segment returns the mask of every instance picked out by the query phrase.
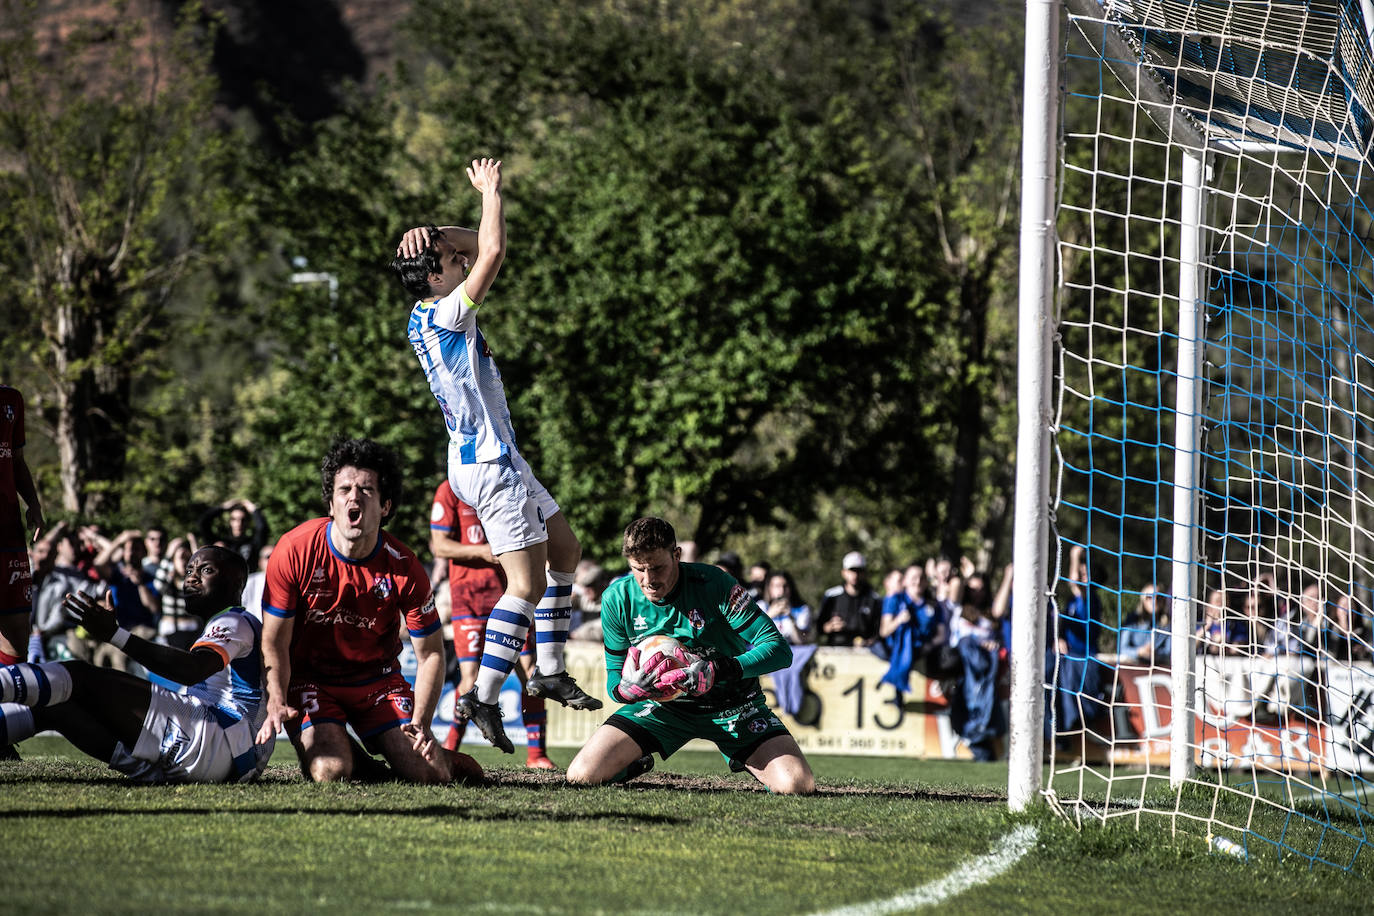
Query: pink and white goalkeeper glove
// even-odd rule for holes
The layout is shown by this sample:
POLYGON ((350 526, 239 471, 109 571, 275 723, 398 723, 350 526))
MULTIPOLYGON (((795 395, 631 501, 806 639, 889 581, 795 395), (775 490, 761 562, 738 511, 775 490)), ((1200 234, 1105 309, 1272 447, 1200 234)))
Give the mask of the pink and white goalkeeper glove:
POLYGON ((673 656, 683 667, 667 671, 658 678, 657 687, 666 691, 680 690, 689 696, 698 697, 710 691, 715 683, 717 675, 717 667, 716 663, 694 655, 682 649, 678 649, 673 651, 673 656))
POLYGON ((671 694, 674 689, 663 689, 658 682, 672 660, 660 652, 654 652, 646 659, 641 659, 641 654, 638 648, 631 647, 628 652, 628 663, 622 678, 615 691, 623 702, 635 702, 660 699, 671 694))

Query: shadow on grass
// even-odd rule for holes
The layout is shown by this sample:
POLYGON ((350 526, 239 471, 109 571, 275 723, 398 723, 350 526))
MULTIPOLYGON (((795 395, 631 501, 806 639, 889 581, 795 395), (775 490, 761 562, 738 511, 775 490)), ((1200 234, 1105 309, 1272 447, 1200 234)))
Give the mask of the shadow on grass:
POLYGON ((429 805, 417 807, 341 807, 335 803, 329 807, 275 806, 252 807, 178 806, 174 808, 116 807, 104 806, 98 809, 28 810, 0 811, 0 823, 10 819, 74 821, 137 816, 200 816, 221 814, 246 815, 291 816, 314 815, 355 819, 359 815, 411 818, 450 818, 483 822, 585 821, 594 822, 609 820, 620 822, 631 821, 651 826, 677 826, 692 823, 691 819, 662 815, 651 815, 618 811, 579 813, 562 811, 554 812, 532 811, 504 812, 459 805, 429 805))
MULTIPOLYGON (((552 790, 623 792, 638 793, 652 791, 767 794, 768 790, 747 774, 709 775, 654 771, 623 784, 571 790, 561 772, 539 771, 508 767, 488 767, 484 781, 476 784, 433 787, 433 791, 462 793, 501 790, 548 792, 552 790)), ((119 774, 89 763, 49 758, 42 758, 0 767, 0 786, 39 785, 74 785, 165 793, 170 787, 135 784, 119 774)), ((864 798, 921 801, 1006 804, 1005 793, 947 787, 821 782, 812 798, 864 798)), ((238 793, 308 786, 297 768, 273 765, 253 784, 238 786, 194 786, 199 790, 227 789, 238 793)), ((260 809, 232 806, 232 810, 250 813, 277 813, 294 810, 304 813, 338 813, 338 807, 315 809, 294 799, 278 807, 260 809)), ((423 816, 446 815, 463 816, 466 806, 399 808, 398 812, 423 816)), ((363 790, 406 786, 400 781, 373 783, 346 782, 338 785, 363 790)), ((84 816, 83 812, 42 812, 31 809, 20 812, 0 812, 0 818, 48 813, 61 816, 84 816)), ((492 815, 491 819, 551 819, 532 811, 523 815, 492 815)), ((340 797, 321 795, 321 805, 339 805, 340 797)), ((613 812, 578 816, 584 819, 623 816, 613 812)), ((194 813, 196 809, 181 808, 167 813, 194 813)), ((113 812, 113 808, 93 813, 97 816, 113 812)), ((662 823, 663 818, 646 818, 662 823)))

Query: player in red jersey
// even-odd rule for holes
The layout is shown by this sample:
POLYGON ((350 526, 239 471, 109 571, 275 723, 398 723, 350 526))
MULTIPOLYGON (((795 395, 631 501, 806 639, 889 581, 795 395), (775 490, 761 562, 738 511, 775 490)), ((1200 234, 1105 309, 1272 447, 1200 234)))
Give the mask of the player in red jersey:
POLYGON ((23 453, 25 442, 24 403, 21 393, 15 388, 0 385, 0 666, 24 661, 30 630, 30 616, 32 597, 32 576, 27 549, 25 520, 35 540, 44 528, 44 519, 34 483, 23 453), (26 516, 21 520, 20 498, 26 506, 26 516))
POLYGON ((280 538, 268 564, 263 601, 263 644, 268 702, 267 718, 257 737, 260 744, 272 740, 284 725, 309 777, 318 782, 353 777, 357 760, 346 729, 350 724, 370 751, 380 752, 400 778, 429 783, 448 781, 454 772, 450 756, 433 737, 431 723, 445 677, 442 635, 426 572, 410 549, 380 527, 393 515, 401 489, 401 474, 395 455, 377 443, 366 439, 337 441, 321 462, 323 499, 330 515, 300 525, 280 538), (398 661, 402 615, 418 661, 414 691, 402 676, 398 661))
MULTIPOLYGON (((432 504, 430 549, 435 558, 448 560, 448 576, 451 600, 453 640, 460 671, 460 682, 456 690, 454 722, 444 743, 445 748, 457 750, 468 723, 457 708, 457 700, 475 685, 485 642, 487 618, 506 587, 505 576, 491 549, 475 509, 458 498, 446 478, 437 487, 432 504)), ((527 766, 534 769, 557 769, 547 756, 545 728, 547 715, 544 698, 522 693, 522 711, 527 740, 527 766)), ((516 670, 523 685, 534 669, 533 629, 528 632, 516 670)))

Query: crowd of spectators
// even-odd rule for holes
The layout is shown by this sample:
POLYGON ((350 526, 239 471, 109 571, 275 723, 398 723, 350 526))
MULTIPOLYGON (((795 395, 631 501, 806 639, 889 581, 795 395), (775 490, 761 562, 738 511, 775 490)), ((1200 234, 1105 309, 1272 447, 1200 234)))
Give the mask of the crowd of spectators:
MULTIPOLYGON (((737 553, 715 554, 715 563, 736 577, 791 644, 870 651, 889 665, 883 681, 906 694, 914 672, 936 683, 948 702, 957 730, 976 758, 991 758, 1006 727, 995 698, 998 675, 1006 666, 1011 632, 1012 567, 1008 563, 997 582, 967 559, 934 558, 883 571, 876 589, 864 554, 849 550, 839 562, 838 581, 811 604, 790 571, 762 560, 745 567, 737 553)), ((261 582, 273 547, 263 513, 248 500, 230 500, 205 510, 196 530, 171 538, 162 526, 105 533, 99 525, 55 524, 30 548, 34 582, 33 627, 47 658, 73 657, 111 666, 128 666, 127 657, 89 640, 63 610, 62 598, 71 591, 112 601, 120 625, 133 633, 184 648, 206 623, 188 612, 182 590, 189 556, 208 539, 245 555, 254 571, 243 594, 246 608, 261 616, 261 582)), ((1172 657, 1171 598, 1157 583, 1147 582, 1134 589, 1112 589, 1100 568, 1090 567, 1082 547, 1070 549, 1066 593, 1047 618, 1046 667, 1059 730, 1073 730, 1085 716, 1084 697, 1103 704, 1113 698, 1109 668, 1120 666, 1167 668, 1172 657), (1124 610, 1104 609, 1103 596, 1120 597, 1124 610)), ((1347 662, 1372 659, 1368 621, 1349 592, 1330 593, 1315 579, 1295 590, 1266 572, 1237 587, 1207 589, 1196 628, 1197 652, 1215 656, 1276 657, 1291 656, 1347 662)), ((574 576, 571 639, 600 642, 600 596, 618 572, 584 559, 574 576)), ((442 581, 446 564, 435 563, 434 582, 442 581)), ((684 542, 685 553, 695 557, 695 544, 684 542)))
MULTIPOLYGON (((109 533, 97 524, 72 525, 64 521, 54 524, 29 548, 33 580, 32 622, 36 643, 30 652, 52 659, 75 658, 125 670, 135 667, 125 654, 88 638, 62 605, 65 595, 79 592, 112 604, 119 625, 132 634, 179 648, 188 648, 207 622, 189 611, 183 590, 188 562, 200 545, 217 544, 251 556, 270 553, 266 520, 256 506, 246 500, 232 500, 207 510, 200 522, 200 534, 189 531, 168 541, 168 529, 158 525, 109 533), (223 516, 228 521, 220 530, 219 521, 223 516)), ((256 613, 260 614, 260 589, 256 594, 256 613)))

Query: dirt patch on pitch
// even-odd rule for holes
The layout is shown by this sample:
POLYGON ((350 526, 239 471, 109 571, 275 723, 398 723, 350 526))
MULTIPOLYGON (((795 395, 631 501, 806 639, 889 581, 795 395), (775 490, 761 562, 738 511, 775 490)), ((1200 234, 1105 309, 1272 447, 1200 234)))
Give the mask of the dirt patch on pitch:
MULTIPOLYGON (((978 802, 1005 804, 1006 795, 994 792, 971 792, 966 789, 949 789, 934 787, 820 783, 816 789, 815 796, 860 796, 916 800, 978 802)), ((659 772, 655 771, 635 778, 619 786, 625 791, 662 790, 679 791, 768 793, 764 787, 747 775, 713 776, 659 772)), ((488 770, 486 775, 490 785, 541 787, 566 785, 563 773, 555 772, 496 768, 488 770)))

